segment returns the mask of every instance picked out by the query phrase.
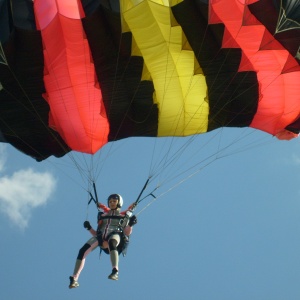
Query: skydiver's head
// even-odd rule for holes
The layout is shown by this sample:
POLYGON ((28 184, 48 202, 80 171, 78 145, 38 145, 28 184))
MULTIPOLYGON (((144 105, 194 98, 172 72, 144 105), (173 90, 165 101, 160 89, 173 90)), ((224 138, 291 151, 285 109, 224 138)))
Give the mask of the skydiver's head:
POLYGON ((123 204, 123 197, 122 199, 121 195, 117 194, 111 194, 108 198, 108 204, 109 208, 113 210, 116 209, 121 208, 123 204))

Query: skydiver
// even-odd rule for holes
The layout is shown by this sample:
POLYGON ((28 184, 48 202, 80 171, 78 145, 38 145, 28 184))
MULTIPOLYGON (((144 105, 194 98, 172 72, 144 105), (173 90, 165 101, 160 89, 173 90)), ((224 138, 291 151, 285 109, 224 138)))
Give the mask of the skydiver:
POLYGON ((110 258, 112 267, 112 271, 108 278, 114 280, 118 280, 118 270, 119 255, 124 250, 124 246, 128 240, 129 235, 132 233, 132 227, 137 223, 137 219, 135 215, 132 215, 129 219, 128 225, 123 228, 120 225, 120 221, 124 220, 127 211, 131 210, 133 206, 132 204, 125 212, 119 212, 123 204, 123 198, 118 194, 113 194, 109 196, 107 201, 108 207, 100 203, 96 205, 104 211, 99 213, 97 231, 94 230, 88 221, 84 221, 84 227, 92 234, 92 238, 89 239, 79 251, 75 265, 73 275, 69 277, 70 281, 69 288, 75 288, 79 286, 78 279, 85 263, 85 257, 99 245, 103 251, 110 255, 110 258))

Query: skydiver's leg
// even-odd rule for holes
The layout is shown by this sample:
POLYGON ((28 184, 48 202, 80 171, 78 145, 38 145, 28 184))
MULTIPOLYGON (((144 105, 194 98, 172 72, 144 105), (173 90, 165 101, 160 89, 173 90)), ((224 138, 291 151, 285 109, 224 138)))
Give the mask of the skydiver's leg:
POLYGON ((82 270, 84 266, 86 256, 98 246, 98 241, 96 237, 93 237, 89 239, 79 251, 75 265, 75 266, 73 274, 74 279, 77 281, 82 270))
POLYGON ((112 268, 116 268, 118 271, 118 267, 119 257, 117 247, 119 245, 120 241, 120 236, 119 234, 115 234, 111 236, 108 242, 109 247, 110 257, 112 268))
POLYGON ((115 234, 111 236, 108 242, 109 248, 110 257, 112 268, 112 272, 108 277, 109 279, 118 280, 118 270, 119 256, 117 248, 120 242, 120 235, 116 234, 115 234))

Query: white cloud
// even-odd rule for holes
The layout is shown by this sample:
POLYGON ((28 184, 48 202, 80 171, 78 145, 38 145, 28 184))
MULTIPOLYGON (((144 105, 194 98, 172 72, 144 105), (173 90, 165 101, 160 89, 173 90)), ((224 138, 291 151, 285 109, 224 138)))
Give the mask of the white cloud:
MULTIPOLYGON (((21 228, 26 228, 28 224, 33 209, 46 204, 56 187, 56 181, 52 174, 45 172, 39 172, 29 169, 17 171, 10 176, 4 176, 0 177, 0 211, 8 216, 12 222, 21 228)), ((2 147, 0 147, 0 171, 3 170, 5 163, 5 155, 2 147)))

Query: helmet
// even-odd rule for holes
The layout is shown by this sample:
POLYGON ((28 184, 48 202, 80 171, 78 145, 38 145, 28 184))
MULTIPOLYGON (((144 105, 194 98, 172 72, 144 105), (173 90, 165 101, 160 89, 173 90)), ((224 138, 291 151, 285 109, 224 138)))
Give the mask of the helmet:
POLYGON ((121 208, 123 204, 123 199, 121 195, 117 194, 112 194, 108 197, 107 202, 109 206, 109 201, 110 199, 114 199, 118 200, 118 208, 121 208))

